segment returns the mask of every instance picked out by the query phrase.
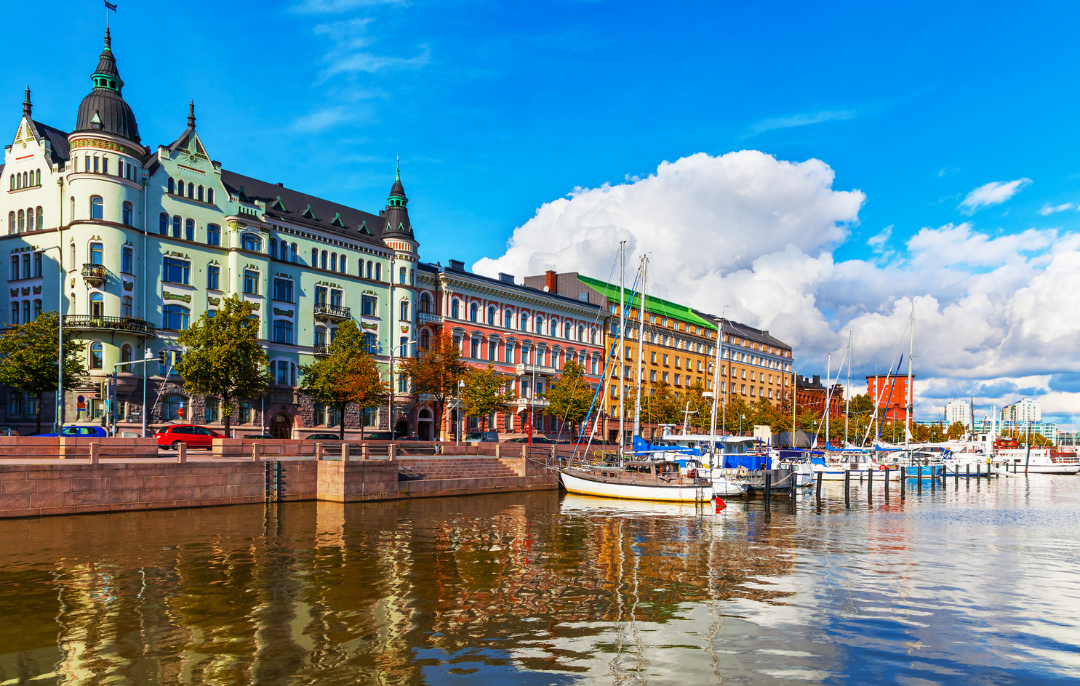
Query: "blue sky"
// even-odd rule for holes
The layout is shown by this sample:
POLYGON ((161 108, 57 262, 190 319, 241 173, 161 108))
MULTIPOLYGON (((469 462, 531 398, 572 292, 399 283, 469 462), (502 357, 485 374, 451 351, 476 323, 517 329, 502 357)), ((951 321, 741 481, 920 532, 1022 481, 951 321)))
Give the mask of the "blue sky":
MULTIPOLYGON (((744 321, 779 332, 799 349, 807 373, 822 370, 825 352, 839 350, 853 321, 871 331, 875 316, 896 324, 866 344, 864 371, 886 366, 911 298, 933 297, 925 308, 948 319, 947 305, 971 311, 973 282, 1009 261, 1005 250, 1027 251, 1024 276, 1001 277, 1007 286, 1055 278, 1042 270, 1054 245, 1078 229, 1080 145, 1074 132, 1078 54, 1072 47, 1080 6, 1066 3, 683 3, 676 6, 623 2, 383 2, 376 0, 151 3, 122 1, 112 18, 114 51, 146 144, 168 144, 184 129, 189 98, 196 101, 200 133, 211 154, 228 168, 372 211, 383 207, 399 156, 423 257, 430 260, 500 258, 514 232, 574 189, 628 184, 657 173, 662 162, 752 149, 792 164, 821 159, 836 178, 814 175, 829 192, 863 194, 854 214, 836 214, 846 234, 784 253, 750 247, 710 294, 694 294, 690 304, 718 313, 726 304, 744 321), (763 279, 751 257, 783 254, 806 270, 826 259, 848 271, 785 298, 805 297, 820 328, 771 312, 783 307, 726 292, 736 270, 763 279), (908 284, 870 303, 855 276, 865 261, 875 268, 870 280, 908 284), (988 243, 997 247, 957 267, 927 256, 988 243), (938 280, 957 284, 954 295, 918 285, 938 280), (980 187, 986 204, 960 204, 980 187)), ((27 29, 8 33, 9 66, 0 77, 13 129, 26 82, 34 89, 35 119, 69 129, 100 50, 105 11, 100 0, 57 1, 45 33, 26 25, 25 5, 5 5, 4 24, 27 29)), ((925 391, 927 400, 1006 387, 989 383, 1007 376, 1012 389, 1062 389, 1080 360, 1047 349, 1043 363, 1031 364, 1001 341, 975 345, 967 366, 927 365, 925 377, 945 384, 925 391), (971 372, 986 353, 1008 370, 971 372)), ((586 268, 563 253, 549 257, 560 268, 586 268)), ((658 284, 673 276, 679 264, 659 264, 658 284)), ((1080 405, 1062 399, 1055 410, 1061 418, 1080 405)), ((518 273, 537 265, 503 258, 518 273)), ((984 402, 1005 402, 1010 396, 986 392, 984 402)), ((769 232, 768 227, 741 224, 744 233, 769 232)), ((659 294, 681 299, 674 284, 659 294)), ((926 346, 949 347, 950 341, 926 341, 926 346)), ((1001 300, 1001 312, 1022 306, 1001 300)))

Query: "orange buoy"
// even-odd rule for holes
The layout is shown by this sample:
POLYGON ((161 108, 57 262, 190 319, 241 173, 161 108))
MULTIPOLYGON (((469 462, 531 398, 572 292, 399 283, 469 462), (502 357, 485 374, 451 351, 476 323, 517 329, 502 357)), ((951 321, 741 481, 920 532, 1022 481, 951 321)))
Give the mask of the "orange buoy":
POLYGON ((726 503, 721 499, 718 496, 715 500, 715 511, 717 513, 726 508, 726 503))

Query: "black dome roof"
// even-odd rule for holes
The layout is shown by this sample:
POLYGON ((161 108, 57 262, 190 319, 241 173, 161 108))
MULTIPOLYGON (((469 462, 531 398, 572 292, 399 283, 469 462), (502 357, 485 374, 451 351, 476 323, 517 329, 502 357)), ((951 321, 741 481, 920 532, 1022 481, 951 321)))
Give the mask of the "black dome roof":
POLYGON ((111 37, 107 29, 105 36, 105 46, 96 69, 92 76, 94 88, 82 101, 79 107, 75 131, 101 131, 119 136, 138 143, 140 139, 134 113, 121 94, 123 83, 116 66, 116 61, 111 50, 111 37))

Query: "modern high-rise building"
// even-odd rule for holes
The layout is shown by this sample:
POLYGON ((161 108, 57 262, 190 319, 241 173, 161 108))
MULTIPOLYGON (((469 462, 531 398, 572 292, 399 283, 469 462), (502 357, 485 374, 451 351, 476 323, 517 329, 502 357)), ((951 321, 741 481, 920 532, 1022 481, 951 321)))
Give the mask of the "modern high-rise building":
POLYGON ((867 375, 868 394, 878 409, 878 418, 882 421, 905 421, 912 409, 909 405, 907 376, 877 375, 867 375))
POLYGON ((959 399, 950 401, 946 406, 944 410, 946 427, 958 422, 962 423, 966 428, 971 429, 972 422, 971 409, 971 403, 959 399))
POLYGON ((1017 402, 1002 408, 1000 417, 1003 422, 1019 423, 1034 422, 1040 422, 1042 418, 1041 405, 1038 401, 1032 400, 1027 397, 1017 402))

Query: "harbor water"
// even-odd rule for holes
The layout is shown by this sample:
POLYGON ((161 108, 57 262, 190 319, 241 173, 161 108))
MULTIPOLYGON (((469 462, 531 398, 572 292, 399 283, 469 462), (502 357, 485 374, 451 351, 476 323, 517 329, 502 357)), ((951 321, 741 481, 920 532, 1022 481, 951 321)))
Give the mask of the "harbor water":
POLYGON ((810 496, 774 497, 767 513, 761 500, 731 500, 725 510, 595 499, 550 492, 355 504, 310 502, 0 521, 0 684, 772 684, 1060 684, 1080 682, 1080 477, 1024 476, 988 480, 964 479, 917 493, 910 482, 902 501, 896 482, 886 503, 881 480, 868 495, 865 484, 853 483, 849 508, 840 483, 825 483, 821 506, 810 496))

